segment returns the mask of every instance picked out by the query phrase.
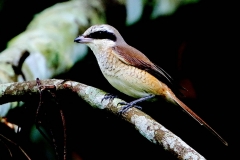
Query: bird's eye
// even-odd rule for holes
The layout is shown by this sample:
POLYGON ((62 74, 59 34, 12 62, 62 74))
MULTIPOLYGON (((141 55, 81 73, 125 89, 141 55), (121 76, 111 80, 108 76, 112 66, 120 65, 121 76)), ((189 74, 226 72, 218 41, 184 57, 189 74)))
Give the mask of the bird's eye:
POLYGON ((91 33, 85 37, 96 39, 106 39, 114 41, 116 41, 116 37, 113 33, 106 31, 98 31, 91 33))

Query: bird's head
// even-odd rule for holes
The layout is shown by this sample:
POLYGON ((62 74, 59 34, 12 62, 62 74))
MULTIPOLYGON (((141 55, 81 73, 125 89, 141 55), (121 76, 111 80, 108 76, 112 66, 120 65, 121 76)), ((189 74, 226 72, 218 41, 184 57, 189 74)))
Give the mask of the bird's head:
POLYGON ((83 43, 89 46, 93 51, 100 48, 102 49, 112 47, 119 44, 125 43, 124 39, 122 37, 118 31, 113 27, 109 25, 105 24, 101 24, 103 25, 96 25, 92 26, 89 28, 81 35, 74 40, 74 42, 81 43, 83 43))

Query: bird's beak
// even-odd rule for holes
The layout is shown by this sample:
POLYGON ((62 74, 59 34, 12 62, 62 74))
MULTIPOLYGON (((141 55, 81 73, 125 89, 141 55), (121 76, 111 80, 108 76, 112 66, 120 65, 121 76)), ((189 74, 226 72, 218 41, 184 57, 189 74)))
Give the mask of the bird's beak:
POLYGON ((81 35, 75 39, 74 38, 74 42, 81 43, 88 43, 92 41, 92 38, 87 38, 82 35, 81 35))

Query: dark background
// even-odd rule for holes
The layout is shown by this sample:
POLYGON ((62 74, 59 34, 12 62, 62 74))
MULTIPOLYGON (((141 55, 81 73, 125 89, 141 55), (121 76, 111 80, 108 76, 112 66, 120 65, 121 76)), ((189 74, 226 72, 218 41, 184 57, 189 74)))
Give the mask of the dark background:
MULTIPOLYGON (((126 12, 124 6, 120 6, 109 3, 107 11, 107 23, 117 28, 127 43, 143 52, 152 61, 163 68, 181 84, 190 91, 181 99, 214 129, 230 144, 227 148, 205 128, 201 126, 179 108, 166 103, 162 100, 152 103, 147 102, 142 104, 144 111, 167 128, 177 135, 207 159, 229 159, 235 156, 239 147, 239 119, 238 110, 239 104, 237 55, 237 43, 238 39, 236 26, 238 18, 236 11, 232 5, 220 2, 216 3, 202 1, 198 3, 181 6, 173 15, 160 17, 153 20, 149 18, 152 10, 152 6, 146 6, 141 20, 132 26, 126 27, 125 22, 126 12)), ((177 159, 168 152, 146 140, 128 123, 104 111, 93 109, 83 102, 79 102, 75 96, 61 97, 60 104, 63 108, 66 116, 68 137, 68 151, 74 153, 68 157, 79 157, 86 159, 177 159)), ((23 32, 35 14, 56 3, 58 1, 39 2, 34 0, 30 1, 15 1, 9 0, 4 2, 0 15, 1 22, 0 29, 0 49, 4 50, 8 41, 19 33, 23 32)), ((117 95, 121 98, 129 101, 133 100, 111 87, 101 74, 94 56, 90 50, 84 60, 76 64, 68 73, 60 75, 55 78, 63 78, 81 82, 104 90, 117 95)), ((33 159, 46 159, 40 145, 31 143, 28 138, 30 127, 34 122, 35 113, 33 106, 37 107, 37 99, 27 102, 25 109, 14 110, 8 116, 24 126, 17 136, 9 133, 3 125, 0 133, 17 141, 33 159)), ((57 108, 53 107, 49 110, 50 119, 54 119, 57 108)), ((9 153, 1 144, 2 149, 0 156, 9 153)), ((51 101, 45 105, 54 106, 51 101)), ((61 122, 53 121, 57 124, 61 122)), ((61 137, 56 139, 61 141, 61 137)), ((16 154, 21 154, 16 150, 16 154)))

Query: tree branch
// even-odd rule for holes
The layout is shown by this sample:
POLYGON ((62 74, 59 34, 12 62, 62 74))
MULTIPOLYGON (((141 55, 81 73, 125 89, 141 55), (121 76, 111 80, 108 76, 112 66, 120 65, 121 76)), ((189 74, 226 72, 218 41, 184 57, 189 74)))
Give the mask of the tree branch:
MULTIPOLYGON (((161 145, 164 149, 169 151, 173 153, 177 158, 182 159, 189 160, 187 159, 201 160, 206 159, 184 142, 177 136, 146 114, 139 110, 135 108, 130 108, 122 117, 123 119, 134 125, 137 130, 146 138, 154 144, 161 145)), ((62 84, 63 80, 50 79, 51 80, 40 80, 43 86, 49 86, 55 85, 57 91, 62 90, 70 90, 75 93, 84 100, 90 105, 95 108, 101 109, 105 109, 114 114, 118 116, 118 111, 120 111, 123 106, 117 104, 124 101, 118 98, 102 100, 106 94, 106 92, 93 87, 82 84, 77 82, 69 81, 63 83, 62 84)), ((0 84, 0 104, 11 102, 13 101, 26 100, 34 95, 38 95, 38 88, 35 81, 29 81, 25 82, 9 83, 4 84, 0 84)))
POLYGON ((45 79, 50 78, 61 73, 65 72, 75 64, 75 62, 83 58, 86 54, 86 46, 78 45, 73 42, 74 38, 84 31, 90 26, 97 23, 105 23, 104 8, 101 1, 89 0, 74 0, 72 1, 60 3, 46 9, 35 16, 28 26, 26 30, 8 42, 8 45, 6 49, 0 53, 0 83, 4 83, 27 80, 33 80, 37 78, 45 79))
MULTIPOLYGON (((42 11, 41 13, 37 14, 27 27, 27 29, 23 32, 9 41, 6 49, 0 53, 0 83, 18 82, 37 79, 35 78, 46 79, 51 78, 61 73, 68 71, 74 64, 85 56, 87 52, 87 47, 83 45, 79 45, 73 42, 73 41, 78 35, 86 30, 90 25, 101 23, 105 23, 105 17, 103 1, 89 0, 73 0, 71 1, 59 3, 42 11)), ((0 118, 6 115, 8 109, 16 107, 16 103, 8 103, 0 107, 0 118)))

